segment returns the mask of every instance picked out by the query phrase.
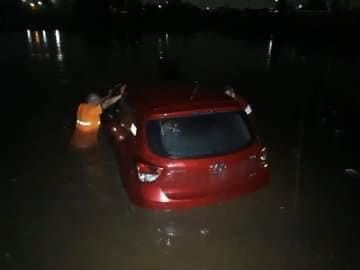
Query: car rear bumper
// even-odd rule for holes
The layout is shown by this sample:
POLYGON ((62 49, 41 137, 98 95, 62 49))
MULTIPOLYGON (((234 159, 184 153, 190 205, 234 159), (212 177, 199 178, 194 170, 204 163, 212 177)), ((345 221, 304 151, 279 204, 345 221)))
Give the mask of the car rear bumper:
POLYGON ((151 184, 144 184, 140 183, 127 188, 130 199, 134 203, 139 207, 157 209, 163 209, 184 208, 200 206, 223 201, 236 198, 241 195, 256 191, 270 181, 270 173, 269 169, 263 169, 254 176, 249 177, 249 181, 247 181, 243 184, 235 189, 229 191, 200 197, 183 199, 172 199, 166 196, 159 186, 151 184))

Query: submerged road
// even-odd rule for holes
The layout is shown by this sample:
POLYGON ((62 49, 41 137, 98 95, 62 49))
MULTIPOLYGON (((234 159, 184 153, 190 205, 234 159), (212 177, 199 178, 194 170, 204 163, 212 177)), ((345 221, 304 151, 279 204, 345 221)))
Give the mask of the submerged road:
MULTIPOLYGON (((1 180, 0 269, 247 269, 358 269, 359 207, 357 194, 360 186, 360 177, 344 169, 360 170, 353 119, 357 114, 356 74, 359 64, 358 58, 334 53, 331 48, 321 54, 313 45, 285 43, 278 47, 273 40, 270 53, 268 40, 249 40, 235 39, 216 34, 201 33, 193 36, 150 35, 100 40, 58 32, 25 32, 3 37, 2 50, 7 49, 8 55, 1 58, 5 74, 17 75, 21 80, 13 81, 15 90, 27 97, 40 97, 37 109, 30 113, 24 126, 15 125, 9 142, 1 180), (272 177, 271 183, 259 191, 228 202, 199 208, 171 211, 150 211, 132 206, 122 187, 111 145, 104 138, 96 150, 78 151, 68 146, 68 141, 73 129, 74 107, 88 91, 105 88, 120 79, 128 78, 135 80, 138 75, 142 79, 162 79, 191 80, 197 77, 209 83, 231 82, 252 103, 258 126, 268 145, 272 177), (197 62, 191 67, 186 64, 195 54, 197 62), (201 51, 201 47, 210 40, 214 40, 208 49, 201 51), (208 57, 217 50, 221 56, 208 57), (23 60, 24 66, 16 69, 23 60), (115 65, 122 58, 121 65, 115 65)), ((27 108, 27 103, 23 101, 22 111, 27 108)))

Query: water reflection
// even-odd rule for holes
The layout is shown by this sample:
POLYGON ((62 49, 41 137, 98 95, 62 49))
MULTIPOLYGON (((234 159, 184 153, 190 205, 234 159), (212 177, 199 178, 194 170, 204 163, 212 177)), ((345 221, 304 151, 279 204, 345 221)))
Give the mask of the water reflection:
POLYGON ((165 40, 166 48, 168 48, 168 42, 169 44, 168 37, 168 33, 165 33, 165 40))
POLYGON ((158 69, 159 75, 162 79, 169 80, 175 80, 178 78, 179 68, 179 62, 170 51, 169 48, 170 48, 169 43, 169 35, 166 31, 165 33, 159 33, 157 36, 157 49, 158 65, 158 69))
POLYGON ((27 33, 27 42, 29 47, 32 48, 32 39, 31 32, 28 28, 27 33))
POLYGON ((41 46, 39 32, 37 31, 35 31, 35 41, 37 46, 41 46))
POLYGON ((159 60, 163 60, 165 58, 169 43, 169 38, 168 33, 163 33, 159 34, 157 41, 158 54, 159 60))
POLYGON ((56 48, 55 54, 57 55, 56 60, 61 63, 64 59, 64 56, 61 42, 62 42, 59 30, 55 30, 54 34, 55 36, 55 45, 51 46, 53 43, 53 39, 48 39, 48 31, 45 30, 39 31, 38 30, 34 31, 28 29, 26 30, 27 44, 29 49, 29 53, 30 57, 35 58, 39 60, 49 59, 51 58, 52 50, 51 48, 56 48))
POLYGON ((44 44, 44 45, 47 49, 48 44, 47 43, 47 35, 45 30, 43 30, 42 33, 42 37, 44 44))
POLYGON ((35 57, 38 59, 42 60, 42 59, 44 55, 44 51, 41 45, 41 38, 38 31, 30 31, 29 29, 25 32, 27 32, 27 41, 30 54, 31 57, 35 57))
POLYGON ((28 44, 31 44, 32 42, 31 32, 28 28, 27 31, 27 38, 28 44))
POLYGON ((121 74, 125 78, 142 76, 153 79, 188 80, 212 80, 237 81, 241 70, 246 72, 250 70, 267 70, 286 63, 290 60, 294 63, 309 55, 307 50, 303 49, 301 44, 294 45, 290 43, 282 41, 276 34, 270 35, 265 39, 255 41, 225 36, 220 37, 215 34, 203 33, 186 36, 164 32, 154 33, 133 33, 129 35, 109 36, 104 34, 101 43, 95 41, 99 40, 94 33, 91 40, 84 39, 80 36, 67 35, 61 30, 39 30, 25 30, 22 34, 23 42, 27 43, 29 57, 40 62, 51 60, 55 65, 55 72, 66 71, 72 66, 77 65, 81 69, 88 72, 86 68, 98 70, 98 66, 102 66, 102 68, 112 70, 107 76, 117 76, 115 67, 126 58, 121 74), (107 46, 114 42, 118 42, 119 46, 107 46), (141 67, 141 72, 131 72, 141 67), (65 46, 74 49, 66 51, 65 46), (88 61, 84 69, 84 61, 88 61), (83 50, 89 46, 89 50, 83 50), (67 65, 65 70, 65 60, 67 65))
POLYGON ((273 37, 271 34, 269 41, 268 40, 267 55, 266 59, 267 65, 268 69, 269 68, 271 64, 272 57, 273 41, 273 37))
POLYGON ((61 41, 60 31, 59 30, 55 30, 56 45, 57 51, 57 58, 59 62, 63 62, 64 58, 62 50, 61 41))

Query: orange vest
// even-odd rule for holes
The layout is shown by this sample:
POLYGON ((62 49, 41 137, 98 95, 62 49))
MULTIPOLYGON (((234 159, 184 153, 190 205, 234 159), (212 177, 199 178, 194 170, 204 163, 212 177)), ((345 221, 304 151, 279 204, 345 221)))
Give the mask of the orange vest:
POLYGON ((79 105, 77 113, 77 119, 76 128, 82 131, 88 132, 93 131, 97 131, 100 125, 100 116, 102 112, 101 106, 92 104, 83 103, 79 105))
POLYGON ((71 144, 77 147, 86 148, 91 146, 97 143, 98 130, 100 125, 100 116, 102 112, 101 106, 92 104, 83 103, 78 106, 76 126, 73 136, 71 140, 71 144))

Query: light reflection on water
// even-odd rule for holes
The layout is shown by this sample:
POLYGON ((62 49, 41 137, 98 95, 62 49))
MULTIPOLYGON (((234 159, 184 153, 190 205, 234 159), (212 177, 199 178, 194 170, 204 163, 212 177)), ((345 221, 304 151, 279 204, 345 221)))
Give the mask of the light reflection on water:
POLYGON ((46 49, 48 45, 47 42, 47 34, 45 30, 43 30, 42 33, 42 37, 44 44, 44 45, 46 49))
POLYGON ((40 41, 40 39, 39 32, 37 31, 34 32, 35 36, 35 42, 37 46, 41 46, 40 41))
POLYGON ((168 33, 160 33, 157 40, 157 44, 158 50, 159 60, 164 60, 164 59, 169 48, 169 40, 168 33))
POLYGON ((61 35, 59 30, 51 31, 42 30, 40 31, 36 30, 34 31, 27 29, 26 34, 27 39, 26 39, 29 50, 29 57, 37 59, 41 61, 45 59, 51 59, 54 55, 56 56, 55 60, 61 64, 64 60, 64 56, 62 48, 62 42, 61 35), (48 39, 48 32, 54 32, 55 39, 48 39), (56 48, 55 52, 52 48, 56 48), (50 42, 50 47, 49 45, 50 42))
POLYGON ((62 53, 62 48, 60 32, 59 30, 55 30, 56 45, 57 51, 57 58, 59 62, 63 62, 64 58, 63 51, 62 53))
MULTIPOLYGON (((44 30, 27 30, 23 39, 28 49, 27 54, 30 59, 37 60, 31 62, 31 68, 43 69, 56 75, 68 73, 74 70, 83 73, 87 80, 96 80, 101 88, 105 82, 110 84, 122 80, 156 80, 160 79, 197 81, 219 81, 231 84, 251 79, 245 73, 256 71, 265 73, 272 70, 277 66, 297 63, 296 69, 308 64, 301 60, 308 55, 299 45, 281 41, 276 35, 272 35, 267 38, 253 39, 240 38, 213 33, 195 33, 188 35, 164 32, 154 33, 144 33, 111 35, 95 33, 86 35, 80 34, 66 33, 58 29, 54 30, 44 30), (50 64, 45 67, 45 63, 50 64)), ((310 68, 321 72, 325 69, 321 66, 324 61, 311 66, 310 68)), ((327 63, 335 61, 332 57, 327 63)), ((318 56, 310 56, 314 58, 318 56)))
MULTIPOLYGON (((144 69, 152 65, 158 66, 150 71, 144 70, 138 74, 153 74, 154 77, 179 79, 179 70, 185 71, 184 79, 196 80, 206 78, 213 78, 217 75, 235 77, 240 66, 258 69, 270 68, 272 63, 274 40, 272 35, 269 40, 260 40, 254 41, 229 38, 214 38, 208 34, 201 34, 187 37, 163 32, 155 34, 142 34, 135 36, 137 42, 133 43, 132 37, 106 37, 95 53, 86 50, 91 43, 81 36, 64 35, 60 30, 28 30, 26 32, 26 40, 29 50, 29 57, 41 61, 50 60, 56 63, 56 70, 62 72, 67 71, 64 65, 65 58, 70 61, 86 69, 82 64, 83 59, 78 58, 85 52, 89 53, 84 60, 95 59, 108 64, 110 69, 117 65, 116 61, 120 61, 126 66, 133 65, 129 57, 136 54, 140 62, 136 68, 144 69), (64 51, 64 42, 71 47, 77 47, 78 51, 64 51), (122 57, 120 49, 125 47, 129 50, 120 60, 112 56, 122 57), (102 61, 111 55, 109 62, 102 61), (113 44, 123 44, 120 48, 113 44), (155 50, 151 53, 148 49, 155 50), (237 59, 232 55, 238 55, 237 59), (65 56, 70 53, 70 57, 65 56)), ((125 77, 137 77, 134 73, 127 76, 130 71, 126 69, 120 73, 125 77)), ((98 34, 92 34, 91 39, 96 40, 98 34)), ((89 66, 96 63, 91 62, 89 66)))
POLYGON ((272 54, 273 42, 273 37, 271 34, 271 36, 268 43, 267 54, 267 67, 270 67, 271 63, 272 54))
POLYGON ((30 48, 32 48, 32 38, 31 31, 29 30, 25 31, 27 32, 27 43, 30 48))

